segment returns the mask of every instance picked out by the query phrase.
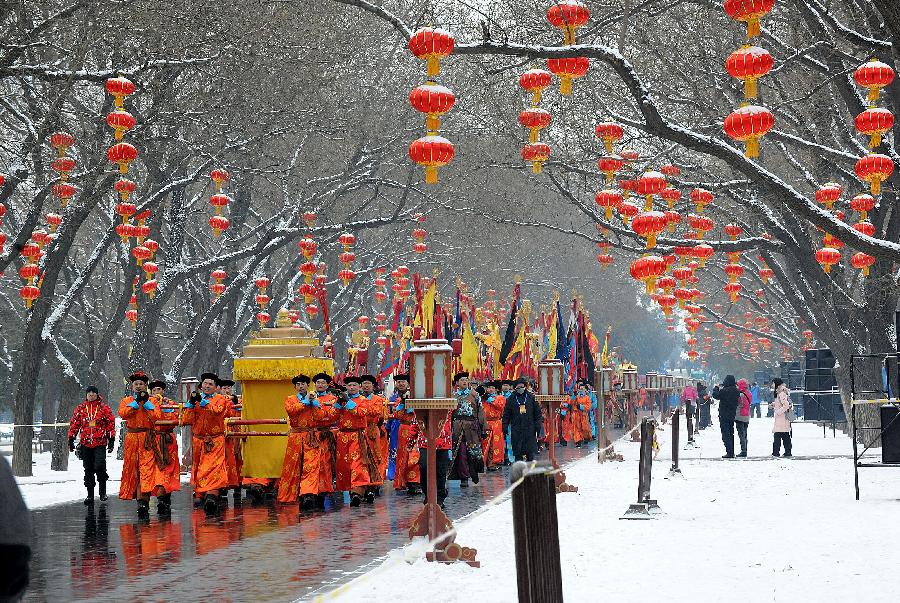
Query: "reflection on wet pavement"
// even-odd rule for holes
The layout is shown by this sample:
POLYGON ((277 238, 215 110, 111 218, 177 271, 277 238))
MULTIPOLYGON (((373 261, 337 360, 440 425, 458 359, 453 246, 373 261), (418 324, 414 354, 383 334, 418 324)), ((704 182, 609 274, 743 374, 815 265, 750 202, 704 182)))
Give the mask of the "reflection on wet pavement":
MULTIPOLYGON (((192 509, 188 488, 174 495, 171 519, 158 519, 153 502, 149 522, 137 519, 135 502, 116 499, 90 509, 77 502, 33 511, 35 549, 32 564, 32 582, 25 601, 117 601, 234 600, 291 601, 345 582, 373 561, 408 542, 407 529, 421 507, 421 497, 407 498, 405 491, 395 493, 388 482, 383 495, 373 504, 353 509, 338 495, 326 502, 326 511, 301 516, 296 505, 252 504, 247 500, 237 507, 229 506, 220 517, 208 518, 202 510, 192 509)), ((447 515, 454 520, 477 509, 486 500, 502 492, 506 485, 506 470, 484 474, 480 483, 461 490, 458 482, 448 482, 447 515)), ((558 461, 565 462, 586 455, 591 449, 558 448, 558 461)))

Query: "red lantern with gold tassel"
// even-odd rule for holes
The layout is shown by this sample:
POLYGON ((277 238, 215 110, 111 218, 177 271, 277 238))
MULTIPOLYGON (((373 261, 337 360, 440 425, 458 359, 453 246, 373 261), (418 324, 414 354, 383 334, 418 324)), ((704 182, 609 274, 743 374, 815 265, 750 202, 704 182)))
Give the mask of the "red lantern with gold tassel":
POLYGON ((532 172, 539 175, 542 171, 543 163, 547 161, 551 154, 551 149, 549 145, 543 142, 528 143, 522 148, 521 155, 524 160, 532 163, 532 172))
POLYGON ((618 208, 623 201, 622 194, 614 190, 606 189, 596 193, 595 200, 597 206, 603 209, 605 213, 605 218, 608 220, 612 220, 613 210, 618 208))
POLYGON ((733 112, 726 118, 723 127, 724 132, 730 137, 745 144, 745 155, 749 158, 757 158, 759 154, 759 139, 770 131, 774 125, 774 117, 768 109, 757 105, 746 104, 733 112))
POLYGON ((552 76, 550 72, 542 69, 532 69, 523 73, 520 77, 519 82, 520 86, 528 92, 532 94, 532 106, 536 106, 540 101, 543 90, 547 88, 552 82, 552 76))
POLYGON ((868 277, 870 268, 875 262, 877 258, 862 252, 858 252, 851 257, 851 265, 855 268, 861 270, 862 276, 864 277, 868 277))
POLYGON ((560 93, 565 96, 571 95, 572 91, 572 84, 573 80, 584 76, 587 72, 589 68, 589 59, 586 57, 569 57, 567 58, 552 58, 547 61, 548 70, 558 76, 561 80, 560 93))
POLYGON ((888 65, 873 57, 871 60, 857 68, 854 73, 854 79, 858 85, 868 89, 868 95, 867 99, 870 104, 870 106, 880 98, 880 90, 890 84, 894 78, 894 70, 888 65))
POLYGON ((758 46, 744 45, 729 56, 725 64, 727 70, 731 76, 744 82, 744 98, 748 100, 757 98, 757 80, 771 71, 774 62, 770 52, 758 46))
POLYGON ((540 130, 547 127, 552 122, 552 116, 548 111, 538 108, 528 108, 520 112, 519 119, 520 126, 530 129, 529 142, 533 143, 538 142, 540 135, 540 130))
POLYGON ((413 89, 410 94, 410 104, 418 111, 426 115, 426 131, 435 132, 440 128, 440 116, 452 109, 455 103, 455 94, 448 88, 430 81, 413 89))
POLYGON ((596 136, 602 141, 608 153, 612 153, 614 144, 623 138, 624 134, 623 128, 618 124, 614 122, 601 122, 596 126, 595 131, 596 136))
POLYGON ((667 223, 666 214, 656 211, 646 211, 640 213, 634 217, 631 223, 632 230, 641 237, 646 239, 646 249, 653 249, 656 245, 656 238, 666 227, 667 223))
POLYGON ((889 110, 882 108, 870 108, 855 117, 855 128, 862 134, 870 137, 869 148, 877 148, 881 143, 883 134, 888 131, 893 127, 894 119, 893 115, 889 110))
POLYGON ((413 55, 427 63, 427 76, 430 80, 440 73, 440 60, 451 54, 455 45, 455 39, 450 32, 439 28, 425 27, 416 31, 410 38, 408 46, 413 55))
POLYGON ((747 23, 747 38, 750 39, 760 36, 760 18, 768 14, 774 6, 774 0, 725 0, 724 5, 724 9, 727 15, 734 20, 747 23))
POLYGON ((826 207, 830 212, 833 208, 834 203, 839 200, 843 192, 843 187, 839 184, 831 182, 823 185, 818 188, 815 194, 816 201, 826 207))
POLYGON ((616 173, 624 167, 625 161, 620 157, 616 155, 606 155, 597 160, 597 164, 599 171, 606 175, 606 183, 609 184, 613 182, 616 173))
POLYGON ((831 267, 840 262, 841 254, 838 250, 830 247, 824 247, 818 250, 817 249, 815 256, 817 261, 823 268, 826 273, 830 273, 831 267))
POLYGON ((889 178, 893 172, 894 166, 892 159, 886 155, 878 154, 870 154, 859 159, 855 165, 855 172, 860 179, 869 183, 872 195, 879 195, 881 191, 881 183, 889 178))
POLYGON ((850 204, 851 209, 860 213, 860 220, 866 220, 869 212, 873 210, 876 204, 876 199, 871 195, 863 193, 855 196, 851 199, 850 204))
POLYGON ((449 140, 434 134, 429 134, 414 141, 409 148, 409 157, 415 162, 425 168, 426 184, 434 184, 438 182, 438 168, 446 165, 454 158, 454 146, 449 140))
POLYGON ((560 0, 552 4, 547 10, 546 16, 548 21, 556 28, 562 30, 564 37, 564 45, 572 45, 576 44, 576 30, 580 27, 586 24, 590 16, 590 11, 586 6, 577 0, 560 0))

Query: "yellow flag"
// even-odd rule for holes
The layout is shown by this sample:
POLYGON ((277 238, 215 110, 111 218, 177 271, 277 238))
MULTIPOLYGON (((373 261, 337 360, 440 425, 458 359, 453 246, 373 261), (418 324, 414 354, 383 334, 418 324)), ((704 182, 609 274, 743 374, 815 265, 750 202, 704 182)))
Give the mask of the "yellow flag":
POLYGON ((558 333, 557 318, 554 314, 548 336, 548 343, 547 352, 545 358, 550 359, 556 358, 557 346, 558 333))
POLYGON ((432 283, 424 295, 422 302, 422 309, 421 324, 423 331, 423 336, 429 337, 433 329, 435 306, 436 290, 435 283, 432 283))
POLYGON ((611 324, 608 328, 604 341, 604 345, 601 354, 601 363, 602 367, 609 367, 609 362, 608 349, 611 331, 611 324))
POLYGON ((460 361, 464 370, 471 373, 476 371, 479 367, 479 355, 478 345, 467 318, 463 317, 461 328, 462 328, 462 345, 460 361))

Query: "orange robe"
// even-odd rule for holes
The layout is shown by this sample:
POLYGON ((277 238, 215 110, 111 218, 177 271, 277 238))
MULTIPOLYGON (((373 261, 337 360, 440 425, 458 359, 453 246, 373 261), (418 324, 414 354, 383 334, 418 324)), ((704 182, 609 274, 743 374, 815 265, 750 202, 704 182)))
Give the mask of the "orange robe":
POLYGON ((586 442, 590 441, 592 437, 591 433, 590 416, 592 401, 589 396, 578 396, 572 404, 573 418, 574 436, 576 442, 586 442))
POLYGON ((329 428, 337 417, 338 411, 333 407, 334 397, 326 394, 318 398, 320 407, 303 404, 296 394, 286 399, 284 405, 289 418, 291 430, 288 439, 280 480, 277 500, 281 503, 295 503, 301 495, 314 494, 325 494, 333 491, 332 480, 332 462, 333 436, 329 428))
POLYGON ((203 495, 209 492, 215 493, 219 490, 228 487, 228 478, 225 451, 224 422, 228 398, 220 394, 213 394, 205 407, 200 407, 198 402, 194 408, 185 408, 183 422, 192 425, 192 443, 194 454, 191 482, 197 495, 203 495))
MULTIPOLYGON (((154 485, 159 495, 180 490, 180 461, 177 436, 174 432, 175 426, 164 426, 155 424, 155 420, 178 420, 178 414, 176 410, 161 410, 154 421, 154 429, 156 440, 154 485)), ((176 405, 174 401, 167 399, 154 400, 154 404, 176 405)))
MULTIPOLYGON (((241 442, 240 438, 230 437, 232 438, 225 438, 225 448, 226 468, 228 483, 228 487, 235 488, 240 487, 241 483, 240 464, 239 459, 241 442)), ((226 405, 225 418, 241 418, 241 411, 236 408, 231 398, 225 395, 226 401, 226 405)))
POLYGON ((379 486, 383 484, 386 475, 389 456, 389 441, 383 429, 387 410, 389 406, 388 401, 382 396, 372 393, 370 398, 360 395, 367 406, 367 420, 366 435, 373 458, 378 472, 370 476, 370 486, 379 486))
POLYGON ((502 431, 502 419, 506 398, 500 393, 486 398, 483 405, 486 423, 485 429, 487 436, 482 443, 482 448, 486 467, 502 465, 505 454, 505 437, 502 431))
POLYGON ((560 432, 557 437, 557 440, 563 440, 569 443, 573 443, 577 441, 575 426, 575 413, 573 409, 573 402, 570 400, 565 400, 559 404, 560 418, 560 432), (564 410, 566 415, 561 415, 564 410))
POLYGON ((335 471, 336 491, 346 491, 356 488, 362 488, 372 483, 371 475, 377 475, 378 469, 378 464, 370 449, 369 440, 366 436, 368 417, 371 413, 371 407, 366 399, 360 395, 353 399, 356 405, 352 410, 342 409, 338 412, 337 425, 338 429, 336 441, 336 464, 335 471))
POLYGON ((144 409, 142 403, 137 410, 129 406, 134 400, 134 394, 121 399, 118 411, 119 416, 125 420, 127 431, 123 445, 124 457, 119 497, 124 500, 140 498, 144 494, 150 494, 154 489, 155 484, 156 464, 153 450, 155 446, 155 436, 152 430, 153 422, 160 412, 158 400, 150 398, 156 409, 149 411, 144 409))
POLYGON ((419 463, 420 453, 417 443, 418 433, 418 424, 414 413, 408 413, 402 408, 393 412, 392 416, 400 423, 398 431, 396 456, 395 457, 395 475, 393 483, 395 489, 404 489, 412 485, 421 485, 421 479, 419 463))

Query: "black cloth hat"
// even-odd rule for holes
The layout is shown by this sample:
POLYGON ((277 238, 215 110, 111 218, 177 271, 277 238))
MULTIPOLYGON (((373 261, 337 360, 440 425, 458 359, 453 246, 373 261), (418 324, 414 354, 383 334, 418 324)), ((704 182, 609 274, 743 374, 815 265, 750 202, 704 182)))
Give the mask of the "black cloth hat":
POLYGON ((149 383, 150 379, 144 372, 138 371, 129 376, 129 382, 142 381, 145 383, 149 383))
POLYGON ((200 383, 208 379, 212 379, 217 386, 218 386, 220 382, 217 374, 209 372, 201 374, 199 378, 200 383))
POLYGON ((517 386, 521 384, 522 385, 526 385, 528 384, 528 380, 523 377, 519 377, 521 378, 516 379, 514 385, 517 386))
POLYGON ((504 379, 500 381, 501 387, 504 385, 514 386, 514 380, 504 379))
POLYGON ((97 387, 95 386, 89 386, 85 389, 85 393, 94 393, 99 395, 99 391, 97 387))
POLYGON ((496 389, 500 389, 501 385, 501 381, 499 380, 492 380, 484 383, 484 387, 493 387, 496 389))
POLYGON ((378 383, 377 379, 372 375, 370 374, 365 374, 360 377, 360 382, 366 382, 366 381, 370 382, 374 385, 377 385, 378 383))
POLYGON ((773 378, 772 382, 773 382, 774 389, 776 389, 785 383, 784 382, 781 378, 773 378))
POLYGON ((323 379, 329 383, 332 381, 332 377, 324 372, 320 372, 312 377, 312 382, 315 382, 319 380, 319 379, 323 379))
POLYGON ((292 384, 304 383, 308 384, 312 381, 308 376, 300 374, 292 378, 292 384))
POLYGON ((220 379, 219 381, 219 385, 225 387, 232 387, 235 385, 235 381, 234 381, 230 379, 220 379))
POLYGON ((410 381, 410 377, 408 373, 403 373, 401 374, 397 374, 393 376, 394 382, 395 382, 399 380, 404 380, 408 382, 410 381))
POLYGON ((484 397, 486 395, 486 391, 484 387, 483 386, 479 386, 475 388, 475 390, 479 395, 480 396, 484 397))
POLYGON ((469 377, 469 373, 465 371, 461 371, 461 372, 456 373, 453 378, 453 382, 454 384, 458 382, 461 378, 467 378, 469 377))
POLYGON ((152 390, 153 389, 158 387, 163 389, 164 390, 166 389, 167 385, 165 381, 161 380, 154 380, 149 383, 148 388, 152 390))
POLYGON ((352 383, 360 384, 361 383, 361 379, 360 377, 352 376, 348 376, 343 379, 344 384, 346 385, 352 383))

